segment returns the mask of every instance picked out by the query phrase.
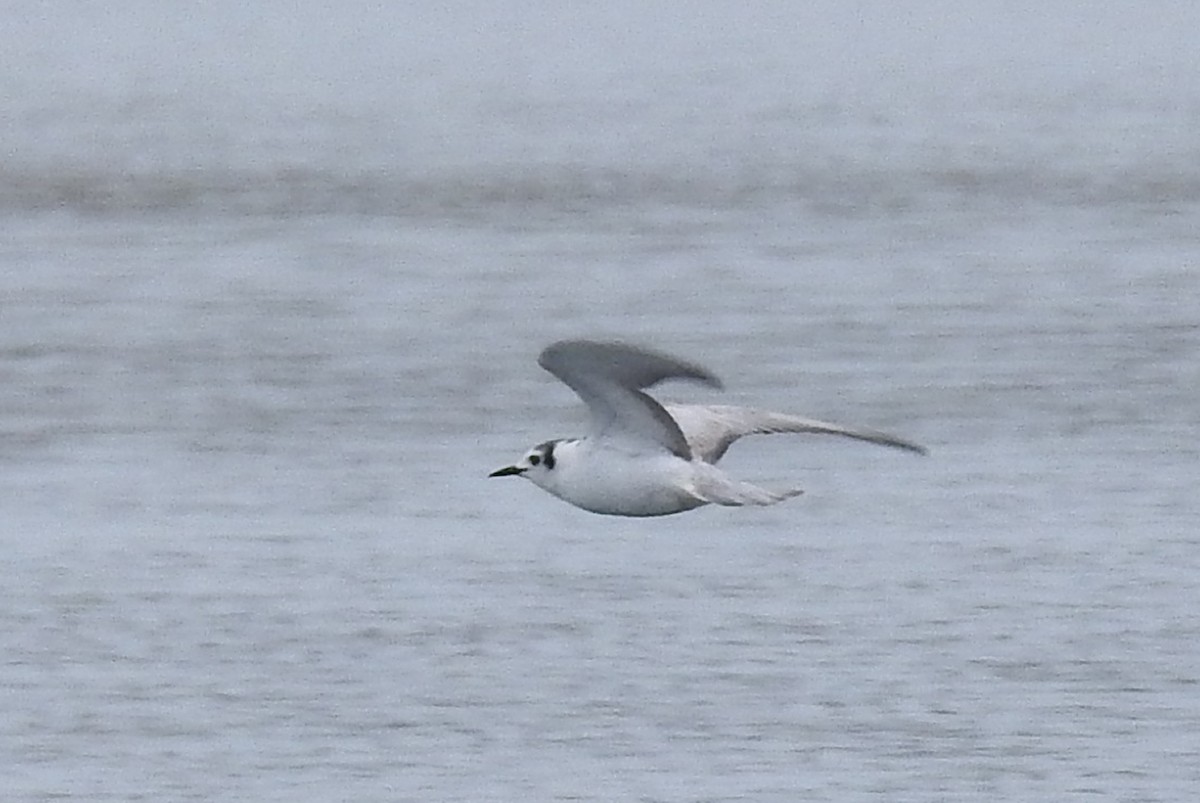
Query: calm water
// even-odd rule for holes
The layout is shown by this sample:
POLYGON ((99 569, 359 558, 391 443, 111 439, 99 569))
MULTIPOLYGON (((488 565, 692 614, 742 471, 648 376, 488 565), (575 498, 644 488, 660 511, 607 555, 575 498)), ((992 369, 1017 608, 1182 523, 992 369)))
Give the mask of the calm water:
POLYGON ((1200 57, 1196 6, 1160 2, 1097 14, 1091 3, 946 5, 931 0, 888 12, 826 4, 649 8, 637 3, 571 13, 541 2, 424 13, 351 6, 304 15, 283 4, 208 6, 191 18, 156 5, 60 10, 7 2, 0 252, 0 751, 6 800, 645 800, 1191 800, 1200 784, 1200 523, 1197 504, 1200 361, 1200 57), (574 335, 622 336, 695 358, 726 380, 726 394, 670 385, 661 394, 751 404, 898 431, 931 447, 926 459, 850 443, 786 437, 745 441, 726 458, 733 474, 766 484, 804 484, 808 495, 768 510, 707 509, 651 522, 598 517, 568 507, 526 483, 483 479, 537 441, 581 431, 577 401, 534 363, 546 342, 574 335))

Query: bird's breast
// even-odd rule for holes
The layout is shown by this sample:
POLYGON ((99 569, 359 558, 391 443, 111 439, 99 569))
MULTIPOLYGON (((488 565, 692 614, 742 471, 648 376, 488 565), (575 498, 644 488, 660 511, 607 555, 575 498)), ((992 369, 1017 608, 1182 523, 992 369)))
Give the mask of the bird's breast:
POLYGON ((649 516, 666 515, 694 508, 705 503, 687 490, 691 485, 692 467, 689 462, 670 454, 633 455, 617 450, 601 448, 581 451, 557 462, 553 485, 547 485, 546 490, 583 509, 602 514, 633 516, 649 516))

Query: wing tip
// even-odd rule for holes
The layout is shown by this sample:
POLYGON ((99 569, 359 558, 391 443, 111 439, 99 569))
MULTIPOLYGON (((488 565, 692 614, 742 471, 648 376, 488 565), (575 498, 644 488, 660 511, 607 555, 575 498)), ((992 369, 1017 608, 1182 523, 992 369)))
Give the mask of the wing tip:
POLYGON ((538 358, 538 366, 556 375, 571 360, 583 358, 605 362, 616 362, 624 358, 640 356, 652 358, 673 366, 674 371, 665 378, 687 379, 699 382, 718 390, 724 390, 724 383, 714 374, 696 363, 673 356, 664 352, 620 340, 596 340, 584 338, 573 338, 556 341, 543 349, 538 358))
POLYGON ((911 441, 904 440, 893 436, 882 445, 889 445, 899 449, 905 450, 920 456, 925 457, 930 454, 930 450, 926 447, 911 441))

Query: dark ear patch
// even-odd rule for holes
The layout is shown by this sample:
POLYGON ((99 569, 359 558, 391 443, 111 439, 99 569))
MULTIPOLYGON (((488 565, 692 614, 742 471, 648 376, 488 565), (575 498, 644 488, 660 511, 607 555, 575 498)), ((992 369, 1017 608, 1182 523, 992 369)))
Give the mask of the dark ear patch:
POLYGON ((552 470, 555 466, 556 461, 554 455, 554 449, 557 441, 551 440, 540 444, 538 448, 543 456, 544 465, 547 470, 552 470))

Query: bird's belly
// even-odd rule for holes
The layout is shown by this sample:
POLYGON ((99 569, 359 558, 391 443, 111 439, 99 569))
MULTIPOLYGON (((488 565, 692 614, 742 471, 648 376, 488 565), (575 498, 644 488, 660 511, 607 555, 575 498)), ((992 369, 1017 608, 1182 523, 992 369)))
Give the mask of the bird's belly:
POLYGON ((554 490, 562 499, 588 511, 602 514, 632 516, 660 516, 685 511, 706 503, 688 491, 691 468, 688 462, 671 455, 632 463, 627 460, 607 460, 593 458, 562 477, 560 487, 554 490))

